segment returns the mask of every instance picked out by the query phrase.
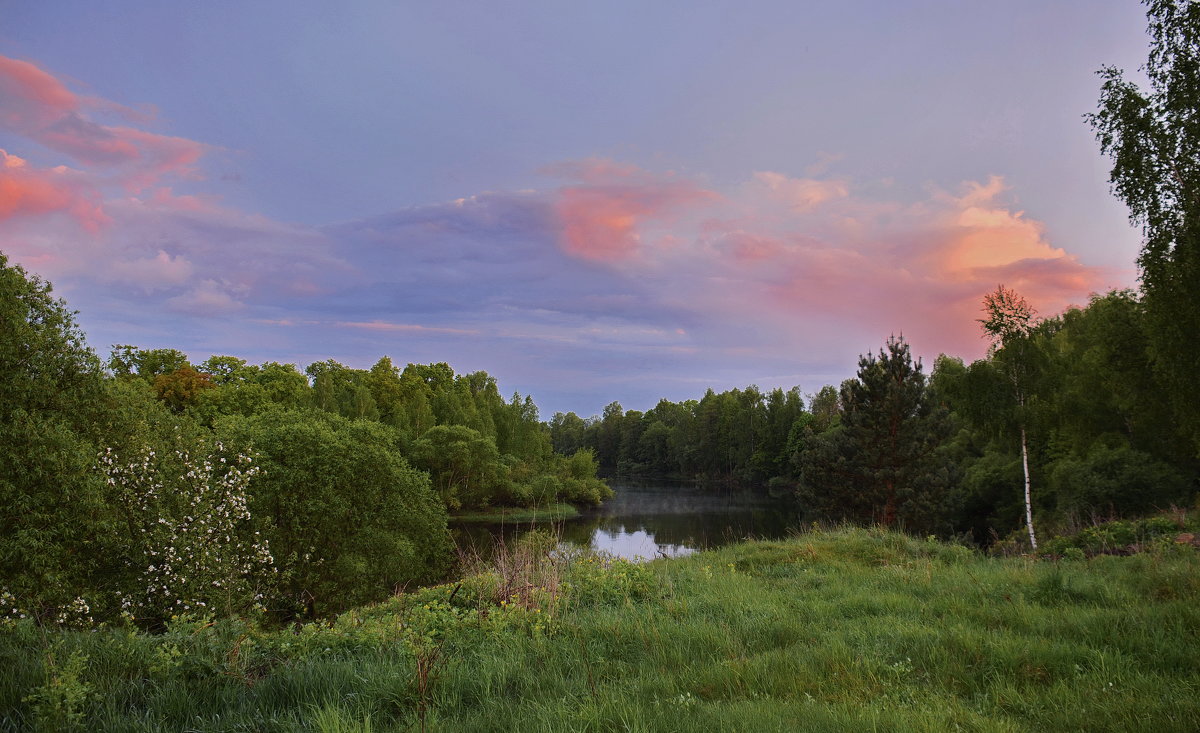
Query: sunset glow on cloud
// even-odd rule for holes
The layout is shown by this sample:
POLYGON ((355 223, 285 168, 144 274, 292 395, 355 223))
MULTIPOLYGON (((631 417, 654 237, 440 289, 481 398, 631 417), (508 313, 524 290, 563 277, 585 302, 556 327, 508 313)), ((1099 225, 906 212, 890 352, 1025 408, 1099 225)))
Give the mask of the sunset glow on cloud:
POLYGON ((57 212, 64 212, 75 218, 78 223, 87 230, 93 232, 107 222, 107 218, 96 200, 97 196, 80 177, 64 167, 47 170, 32 169, 25 160, 0 149, 0 221, 13 217, 46 215, 57 212))
MULTIPOLYGON (((501 37, 472 37, 488 60, 475 56, 440 11, 404 11, 419 34, 401 43, 375 25, 355 26, 355 53, 324 26, 301 25, 331 50, 319 63, 268 40, 239 36, 223 14, 201 7, 174 27, 180 43, 152 44, 151 17, 131 13, 118 42, 102 42, 94 9, 77 8, 79 18, 32 6, 21 13, 31 39, 53 27, 58 45, 22 42, 0 49, 0 250, 56 285, 102 355, 115 343, 305 364, 330 358, 364 368, 386 353, 398 363, 447 361, 460 370, 484 369, 554 409, 591 414, 613 399, 645 409, 657 399, 698 397, 706 387, 801 385, 807 393, 852 374, 856 358, 901 332, 927 361, 943 352, 974 358, 985 350, 977 322, 982 296, 1002 283, 1026 296, 1043 315, 1085 302, 1090 293, 1133 284, 1132 258, 1091 252, 1093 202, 1049 207, 1038 161, 1009 165, 1038 141, 1039 129, 995 130, 1003 116, 988 101, 1014 98, 999 86, 976 98, 948 71, 976 52, 965 46, 929 62, 888 33, 871 40, 891 47, 893 62, 931 85, 910 103, 885 82, 888 72, 835 34, 853 8, 816 12, 802 45, 781 25, 734 33, 728 15, 693 12, 703 42, 673 33, 675 16, 658 18, 666 25, 621 29, 656 54, 613 55, 613 44, 589 45, 585 23, 542 25, 542 14, 518 13, 522 30, 567 44, 570 54, 548 65, 533 44, 515 48, 501 37), (838 52, 846 69, 812 66, 838 52)), ((1047 64, 1033 59, 1021 79, 1045 79, 1047 64)), ((1070 126, 1086 156, 1095 156, 1085 129, 1070 126)), ((1088 172, 1070 169, 1047 186, 1088 172)))
POLYGON ((719 200, 719 195, 673 176, 656 176, 631 166, 607 160, 590 159, 548 167, 547 171, 579 178, 579 183, 562 187, 557 191, 555 205, 562 226, 561 237, 567 251, 588 260, 611 261, 627 259, 638 255, 643 244, 643 230, 646 226, 669 224, 678 210, 719 200))
MULTIPOLYGON (((937 192, 922 202, 906 204, 857 196, 850 184, 842 180, 794 179, 775 172, 757 172, 731 195, 718 195, 673 178, 674 189, 701 193, 671 199, 673 218, 670 223, 631 214, 620 218, 621 226, 591 225, 585 250, 575 240, 575 222, 609 222, 612 211, 648 211, 651 207, 619 206, 628 200, 658 200, 650 184, 630 185, 611 195, 602 185, 595 199, 577 197, 563 226, 563 248, 572 255, 614 263, 631 278, 655 281, 663 294, 713 321, 722 319, 770 321, 772 329, 812 343, 846 335, 848 323, 884 335, 903 333, 927 356, 943 352, 977 355, 982 350, 976 320, 982 297, 1002 282, 1025 293, 1042 312, 1055 313, 1105 285, 1105 273, 1046 243, 1040 223, 1003 204, 1004 182, 999 177, 963 184, 961 195, 937 192), (673 245, 658 249, 634 246, 664 236, 665 231, 673 245)), ((605 162, 605 168, 621 171, 621 180, 654 181, 652 174, 605 162)))
POLYGON ((102 112, 118 111, 124 116, 136 118, 142 116, 119 105, 100 99, 80 97, 70 92, 60 80, 29 62, 0 56, 0 125, 48 148, 68 155, 79 163, 102 170, 116 177, 132 192, 139 192, 167 174, 194 174, 194 167, 207 146, 182 138, 158 134, 128 126, 99 124, 89 117, 87 107, 102 112))

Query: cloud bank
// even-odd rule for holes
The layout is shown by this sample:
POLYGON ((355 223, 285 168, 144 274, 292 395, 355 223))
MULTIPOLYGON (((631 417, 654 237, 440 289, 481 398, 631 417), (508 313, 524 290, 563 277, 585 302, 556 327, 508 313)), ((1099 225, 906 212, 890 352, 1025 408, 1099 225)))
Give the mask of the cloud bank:
POLYGON ((0 126, 22 149, 0 150, 0 237, 13 259, 54 281, 69 299, 100 352, 115 342, 180 348, 200 359, 214 352, 303 363, 332 357, 364 368, 384 353, 399 361, 448 361, 461 370, 486 368, 510 388, 533 393, 545 407, 592 413, 614 398, 644 409, 660 397, 695 397, 706 387, 800 385, 808 392, 852 374, 857 355, 878 348, 889 335, 902 333, 926 359, 943 352, 975 357, 984 349, 977 324, 982 296, 1001 282, 1025 295, 1046 315, 1085 300, 1089 292, 1120 285, 1119 275, 1086 264, 1048 241, 1043 225, 1014 206, 1001 176, 909 193, 876 182, 841 179, 817 167, 807 176, 763 169, 719 185, 702 177, 595 158, 543 165, 544 185, 529 192, 494 191, 319 228, 293 226, 186 192, 218 147, 157 132, 153 113, 76 92, 33 62, 0 57, 0 126))

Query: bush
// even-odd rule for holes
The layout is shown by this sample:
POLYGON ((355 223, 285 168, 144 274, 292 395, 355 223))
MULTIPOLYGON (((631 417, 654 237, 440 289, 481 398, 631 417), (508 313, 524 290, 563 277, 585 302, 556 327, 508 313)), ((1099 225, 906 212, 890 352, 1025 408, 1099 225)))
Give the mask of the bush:
POLYGON ((270 545, 283 578, 284 600, 303 605, 306 614, 324 616, 345 608, 382 599, 405 585, 437 580, 449 565, 451 549, 445 508, 432 490, 427 474, 412 468, 396 449, 396 431, 378 423, 362 420, 352 421, 324 412, 275 410, 250 417, 229 417, 218 421, 217 430, 228 445, 254 448, 264 474, 256 479, 249 506, 270 545))
POLYGON ((138 455, 124 461, 108 449, 98 459, 130 528, 129 567, 137 571, 128 587, 117 591, 123 613, 158 624, 179 613, 212 613, 223 617, 258 608, 277 578, 267 541, 254 529, 248 507, 248 487, 259 471, 248 454, 227 454, 219 442, 199 457, 180 447, 164 457, 147 447, 138 455))
POLYGON ((579 450, 569 458, 561 459, 560 468, 562 487, 559 491, 560 499, 573 503, 597 505, 614 495, 612 489, 596 476, 598 466, 594 451, 586 448, 579 450))
POLYGON ((1054 538, 1045 543, 1044 549, 1048 554, 1078 557, 1077 552, 1089 555, 1133 551, 1162 538, 1172 539, 1184 528, 1176 517, 1159 515, 1138 520, 1117 520, 1088 527, 1074 534, 1054 538))
POLYGON ((567 574, 566 595, 569 605, 578 606, 616 604, 644 599, 650 596, 655 587, 653 575, 647 565, 600 554, 594 554, 580 558, 573 562, 567 574))
POLYGON ((1187 496, 1189 489, 1188 481, 1177 469, 1122 442, 1112 441, 1116 445, 1100 440, 1093 445, 1086 456, 1060 459, 1049 470, 1049 487, 1056 497, 1060 512, 1085 514, 1097 512, 1126 516, 1162 509, 1187 496))

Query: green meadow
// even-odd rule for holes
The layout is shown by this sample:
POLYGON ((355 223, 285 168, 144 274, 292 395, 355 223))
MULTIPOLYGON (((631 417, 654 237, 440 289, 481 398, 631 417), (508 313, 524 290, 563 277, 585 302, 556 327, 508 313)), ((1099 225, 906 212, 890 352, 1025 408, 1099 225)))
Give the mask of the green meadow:
POLYGON ((249 620, 176 619, 160 634, 114 629, 62 632, 10 621, 0 635, 0 728, 15 730, 232 731, 875 731, 1195 731, 1200 724, 1200 554, 1166 536, 1133 556, 1101 555, 1060 561, 987 557, 965 547, 881 530, 839 529, 805 533, 783 541, 751 541, 684 558, 641 564, 587 554, 554 551, 554 538, 536 533, 450 584, 424 588, 342 614, 333 621, 265 631, 249 620))

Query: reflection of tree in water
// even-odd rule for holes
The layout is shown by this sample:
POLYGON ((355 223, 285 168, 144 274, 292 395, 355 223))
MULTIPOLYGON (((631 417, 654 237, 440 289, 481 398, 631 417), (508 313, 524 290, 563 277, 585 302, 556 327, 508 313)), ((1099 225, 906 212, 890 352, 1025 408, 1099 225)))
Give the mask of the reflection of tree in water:
POLYGON ((688 514, 680 513, 656 514, 604 518, 598 527, 601 532, 612 534, 628 534, 640 531, 648 532, 659 544, 680 545, 695 549, 703 549, 739 541, 749 538, 777 538, 784 535, 788 527, 788 515, 776 510, 762 508, 721 512, 705 511, 688 514))
POLYGON ((784 536, 790 526, 794 526, 793 515, 785 506, 744 494, 703 492, 690 487, 675 488, 614 486, 618 493, 616 498, 578 518, 546 524, 466 524, 453 526, 459 547, 474 547, 476 552, 485 557, 489 556, 494 542, 498 540, 511 544, 535 527, 550 529, 560 534, 563 541, 577 546, 609 551, 629 557, 683 554, 690 550, 712 547, 753 537, 770 539, 784 536))

